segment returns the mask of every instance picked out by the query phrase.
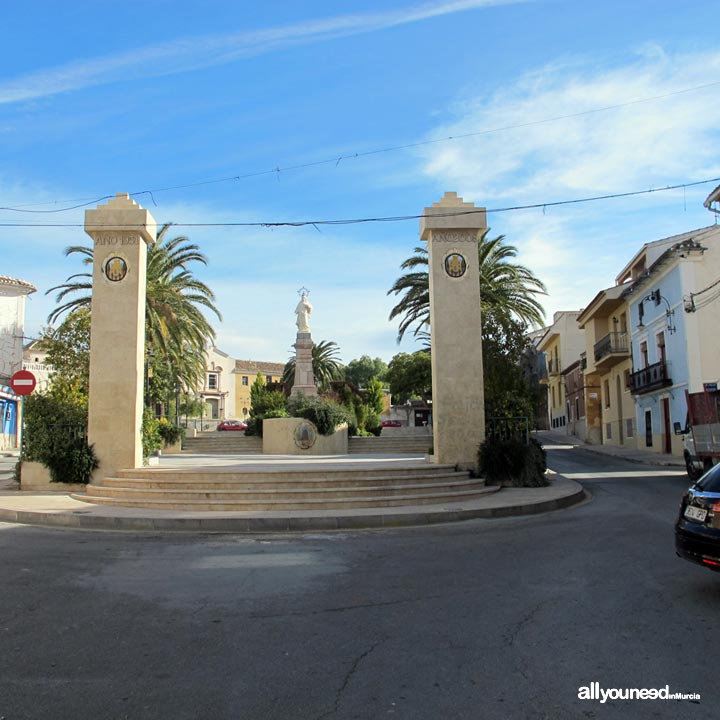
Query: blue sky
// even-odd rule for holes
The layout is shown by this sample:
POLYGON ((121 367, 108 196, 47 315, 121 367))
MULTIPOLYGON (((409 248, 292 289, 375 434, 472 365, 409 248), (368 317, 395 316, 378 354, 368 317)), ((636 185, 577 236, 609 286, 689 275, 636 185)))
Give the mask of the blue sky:
MULTIPOLYGON (((715 26, 720 3, 697 0, 605 0, 601 4, 561 0, 323 1, 242 3, 225 0, 128 0, 115 4, 81 0, 64 3, 37 0, 6 6, 0 62, 0 207, 52 210, 120 192, 155 191, 135 197, 161 223, 277 222, 415 215, 449 189, 482 207, 501 208, 676 185, 720 177, 720 59, 715 26), (240 179, 171 190, 161 189, 231 177, 240 179)), ((389 360, 396 352, 416 349, 412 340, 396 345, 397 325, 386 320, 395 300, 385 294, 418 241, 418 221, 299 228, 177 227, 204 250, 210 264, 196 273, 214 289, 224 320, 218 327, 218 346, 235 357, 285 362, 294 339, 296 290, 306 285, 315 309, 311 324, 314 340, 336 340, 346 362, 365 353, 389 360)), ((641 244, 714 222, 702 205, 713 184, 625 199, 487 215, 492 234, 504 234, 521 258, 547 285, 546 312, 582 307, 615 277, 641 244)), ((36 334, 55 302, 43 292, 79 269, 78 260, 62 256, 66 245, 89 243, 81 227, 44 228, 0 226, 1 273, 33 282, 39 290, 27 304, 26 335, 36 334)), ((0 211, 0 223, 83 223, 83 208, 50 214, 0 211)))

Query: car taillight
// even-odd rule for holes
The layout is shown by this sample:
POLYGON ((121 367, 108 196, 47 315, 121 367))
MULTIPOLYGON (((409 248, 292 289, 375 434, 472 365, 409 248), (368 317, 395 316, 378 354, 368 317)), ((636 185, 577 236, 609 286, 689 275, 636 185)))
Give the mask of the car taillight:
POLYGON ((717 501, 712 507, 712 511, 713 513, 717 513, 720 512, 720 501, 717 501))
POLYGON ((702 558, 702 563, 708 565, 716 567, 720 567, 720 562, 706 558, 702 558))

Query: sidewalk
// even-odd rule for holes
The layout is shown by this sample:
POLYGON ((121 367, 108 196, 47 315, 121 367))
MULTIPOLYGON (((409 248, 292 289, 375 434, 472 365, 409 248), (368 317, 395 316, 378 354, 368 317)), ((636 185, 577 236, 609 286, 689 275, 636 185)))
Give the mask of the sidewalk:
POLYGON ((679 467, 685 467, 684 458, 664 453, 658 453, 646 450, 609 445, 595 445, 587 443, 577 437, 552 431, 536 431, 531 434, 544 445, 572 445, 594 453, 622 458, 628 461, 638 463, 660 466, 679 467))

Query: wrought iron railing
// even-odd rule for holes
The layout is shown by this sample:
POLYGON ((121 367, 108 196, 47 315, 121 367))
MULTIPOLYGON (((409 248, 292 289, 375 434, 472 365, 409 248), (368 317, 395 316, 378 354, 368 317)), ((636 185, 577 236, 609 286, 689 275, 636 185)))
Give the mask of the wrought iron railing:
POLYGON ((671 385, 672 381, 670 374, 670 363, 664 361, 660 361, 632 373, 630 377, 630 382, 631 392, 635 394, 640 394, 671 385))
POLYGON ((629 354, 628 334, 620 332, 611 332, 599 340, 594 346, 594 353, 595 361, 598 362, 609 355, 614 354, 629 354))
POLYGON ((487 419, 486 426, 486 438, 496 440, 516 440, 521 442, 526 445, 529 444, 530 432, 529 417, 492 417, 487 419))

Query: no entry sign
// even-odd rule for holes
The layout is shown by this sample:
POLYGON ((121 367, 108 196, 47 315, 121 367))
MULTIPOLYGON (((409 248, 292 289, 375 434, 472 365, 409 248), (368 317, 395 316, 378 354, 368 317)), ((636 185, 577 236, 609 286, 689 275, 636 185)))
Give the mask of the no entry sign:
POLYGON ((32 372, 25 370, 19 370, 11 377, 10 384, 11 388, 17 395, 21 396, 30 394, 36 388, 36 378, 32 372))

